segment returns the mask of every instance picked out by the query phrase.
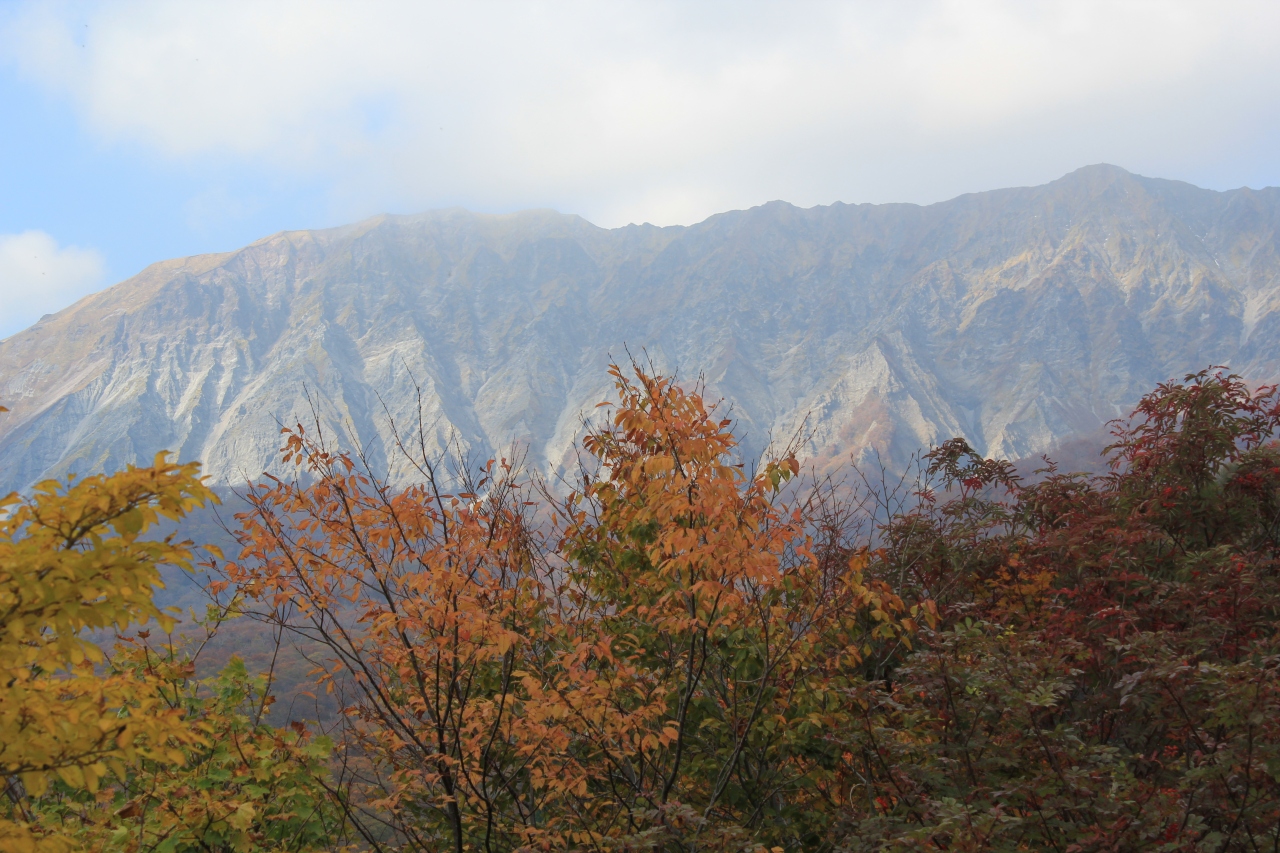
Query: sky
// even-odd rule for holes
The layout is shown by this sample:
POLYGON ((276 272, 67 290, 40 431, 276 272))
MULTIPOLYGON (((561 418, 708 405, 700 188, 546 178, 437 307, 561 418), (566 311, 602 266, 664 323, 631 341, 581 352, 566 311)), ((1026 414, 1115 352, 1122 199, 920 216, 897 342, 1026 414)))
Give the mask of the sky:
POLYGON ((1280 4, 1272 0, 1001 2, 997 0, 779 3, 642 0, 638 2, 439 3, 313 0, 65 3, 0 0, 0 339, 164 258, 234 249, 279 230, 328 227, 376 215, 458 206, 488 213, 550 207, 610 228, 634 222, 690 224, 717 212, 783 199, 798 205, 940 201, 965 192, 1043 183, 1099 161, 1215 189, 1280 185, 1280 4))

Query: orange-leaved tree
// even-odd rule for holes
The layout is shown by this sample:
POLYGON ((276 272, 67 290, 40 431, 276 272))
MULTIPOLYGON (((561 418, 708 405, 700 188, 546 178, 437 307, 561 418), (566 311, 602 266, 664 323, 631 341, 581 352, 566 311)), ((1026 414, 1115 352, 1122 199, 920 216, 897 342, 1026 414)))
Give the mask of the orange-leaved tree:
POLYGON ((840 797, 828 733, 847 719, 843 688, 858 677, 870 642, 895 641, 914 630, 914 616, 886 586, 864 583, 865 550, 830 559, 814 541, 817 506, 812 500, 783 500, 783 488, 801 469, 790 452, 748 475, 727 421, 713 414, 698 394, 685 391, 672 378, 613 368, 618 400, 611 422, 587 435, 583 446, 600 467, 562 506, 560 554, 568 566, 554 629, 558 643, 547 668, 529 680, 528 725, 555 748, 540 752, 537 773, 556 782, 568 837, 584 848, 712 850, 812 846, 823 834, 832 801, 840 797))
POLYGON ((579 492, 564 500, 543 492, 552 520, 532 525, 536 513, 509 465, 490 463, 477 481, 448 482, 426 451, 401 449, 422 475, 419 484, 395 489, 350 455, 331 450, 300 426, 289 431, 284 455, 301 466, 296 480, 272 479, 249 490, 252 509, 240 517, 241 553, 222 581, 246 596, 255 615, 328 647, 320 682, 348 696, 342 770, 334 790, 370 845, 418 850, 605 849, 753 849, 811 844, 844 792, 829 734, 847 715, 845 685, 861 678, 864 654, 874 644, 908 642, 916 614, 884 586, 863 582, 867 553, 836 553, 814 545, 815 503, 783 501, 784 487, 800 469, 790 453, 748 476, 727 423, 669 378, 614 368, 618 400, 612 421, 587 435, 583 449, 595 462, 579 492))
POLYGON ((527 785, 520 750, 521 665, 540 636, 546 589, 525 517, 525 503, 506 466, 491 463, 477 481, 462 480, 450 494, 427 452, 415 459, 422 481, 401 490, 392 487, 300 426, 288 431, 285 458, 299 463, 299 479, 274 479, 247 490, 251 510, 239 516, 242 551, 213 590, 218 594, 233 584, 250 613, 328 651, 317 676, 327 690, 339 690, 347 703, 343 737, 345 763, 332 784, 336 798, 368 845, 417 850, 509 849, 513 822, 532 821, 541 811, 540 793, 527 785))

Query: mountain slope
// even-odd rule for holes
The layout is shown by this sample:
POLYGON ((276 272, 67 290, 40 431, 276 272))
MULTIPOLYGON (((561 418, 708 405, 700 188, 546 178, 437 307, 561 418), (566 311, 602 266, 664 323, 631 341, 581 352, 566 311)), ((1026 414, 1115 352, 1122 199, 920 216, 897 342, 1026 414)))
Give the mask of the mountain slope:
POLYGON ((780 202, 715 216, 692 227, 600 229, 579 218, 543 211, 489 217, 455 210, 405 217, 384 216, 339 229, 279 234, 232 253, 163 262, 0 343, 0 401, 13 410, 0 418, 0 489, 21 488, 46 475, 111 468, 169 449, 205 463, 215 482, 227 485, 272 469, 280 429, 318 405, 333 430, 345 424, 378 463, 394 457, 386 412, 401 426, 416 424, 419 386, 430 442, 441 447, 451 438, 479 457, 521 442, 535 466, 558 467, 568 458, 583 412, 607 397, 606 362, 644 349, 659 366, 704 375, 712 393, 726 398, 750 449, 803 431, 809 455, 834 460, 875 450, 896 464, 925 444, 962 434, 985 453, 1018 458, 1042 452, 1063 438, 1096 430, 1157 382, 1212 363, 1227 364, 1257 382, 1280 377, 1280 190, 1214 192, 1095 165, 1044 186, 972 194, 935 205, 835 205, 804 210, 780 202))

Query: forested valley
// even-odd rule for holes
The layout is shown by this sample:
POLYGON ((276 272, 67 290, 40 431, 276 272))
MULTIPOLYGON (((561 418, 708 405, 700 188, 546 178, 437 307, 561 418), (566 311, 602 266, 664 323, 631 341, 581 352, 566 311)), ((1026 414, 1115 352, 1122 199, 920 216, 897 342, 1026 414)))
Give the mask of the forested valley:
POLYGON ((819 476, 785 448, 757 461, 741 457, 731 423, 693 387, 635 365, 611 368, 616 393, 580 445, 580 468, 557 485, 526 477, 516 459, 497 458, 473 471, 451 468, 408 423, 398 424, 397 447, 419 476, 402 486, 313 426, 298 424, 282 434, 282 458, 295 473, 249 483, 242 507, 224 517, 235 548, 155 534, 217 500, 195 465, 170 462, 53 482, 4 498, 0 558, 0 762, 4 776, 0 840, 3 850, 240 851, 1255 851, 1280 849, 1280 445, 1280 391, 1213 368, 1152 388, 1129 418, 1114 422, 1103 475, 1021 470, 952 439, 927 452, 913 480, 819 476), (164 611, 153 595, 163 570, 207 577, 207 609, 197 623, 164 611), (276 701, 283 659, 303 668, 314 703, 276 701), (228 631, 271 651, 207 666, 208 652, 228 631))

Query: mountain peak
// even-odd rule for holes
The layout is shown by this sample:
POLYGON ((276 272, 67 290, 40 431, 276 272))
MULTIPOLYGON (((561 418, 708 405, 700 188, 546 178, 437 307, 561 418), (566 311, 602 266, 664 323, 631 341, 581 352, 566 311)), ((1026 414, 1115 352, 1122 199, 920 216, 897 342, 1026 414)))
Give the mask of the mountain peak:
POLYGON ((1112 164, 1099 163, 1083 166, 1069 173, 1059 180, 1063 181, 1080 180, 1095 181, 1102 180, 1109 181, 1131 179, 1139 177, 1123 168, 1112 164))

